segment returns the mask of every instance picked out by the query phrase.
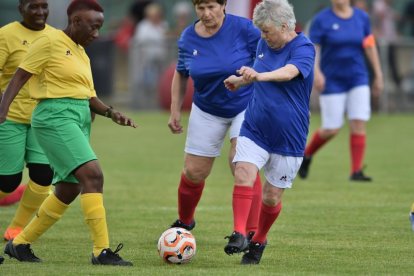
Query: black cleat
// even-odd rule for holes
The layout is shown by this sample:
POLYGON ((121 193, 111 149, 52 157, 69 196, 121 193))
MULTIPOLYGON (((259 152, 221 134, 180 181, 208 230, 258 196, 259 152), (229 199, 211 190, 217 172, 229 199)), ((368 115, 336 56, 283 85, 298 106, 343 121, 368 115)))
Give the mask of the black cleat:
POLYGON ((93 265, 103 265, 124 266, 133 266, 132 262, 127 261, 122 259, 117 253, 123 248, 123 244, 121 242, 117 247, 115 251, 113 251, 109 248, 105 249, 103 249, 99 256, 95 257, 92 253, 92 258, 91 260, 93 265))
POLYGON ((246 238, 247 238, 247 241, 249 244, 252 239, 255 233, 255 231, 249 231, 246 238))
POLYGON ((14 258, 22 262, 42 262, 40 261, 42 260, 35 256, 33 251, 30 246, 30 244, 25 244, 13 245, 12 240, 9 240, 6 245, 4 251, 4 253, 8 255, 10 258, 14 258))
POLYGON ((309 172, 309 168, 312 160, 312 158, 310 155, 309 157, 305 156, 304 155, 302 163, 299 169, 298 173, 300 177, 300 178, 305 179, 307 178, 309 172))
POLYGON ((4 261, 4 259, 1 255, 0 257, 0 263, 1 265, 4 261))
POLYGON ((179 219, 177 219, 171 226, 171 228, 177 227, 179 228, 183 228, 189 231, 190 231, 194 228, 196 224, 194 220, 191 224, 188 224, 190 225, 184 223, 179 219))
POLYGON ((364 174, 362 170, 355 172, 350 176, 350 180, 353 181, 369 182, 372 181, 372 178, 368 176, 364 175, 364 174))
POLYGON ((248 265, 250 265, 259 264, 264 250, 266 246, 266 243, 263 244, 256 242, 251 241, 248 246, 248 252, 243 255, 241 262, 241 264, 248 265))
POLYGON ((233 232, 230 236, 226 236, 225 239, 229 239, 228 243, 224 248, 225 253, 229 255, 231 255, 235 253, 240 253, 246 251, 248 247, 248 242, 246 237, 240 233, 238 232, 233 232))

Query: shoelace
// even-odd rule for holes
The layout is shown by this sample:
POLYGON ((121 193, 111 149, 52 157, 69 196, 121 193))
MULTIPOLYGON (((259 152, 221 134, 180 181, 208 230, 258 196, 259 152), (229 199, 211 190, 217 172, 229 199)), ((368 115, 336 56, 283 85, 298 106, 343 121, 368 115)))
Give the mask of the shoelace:
POLYGON ((119 261, 121 258, 119 255, 120 254, 116 254, 123 248, 123 243, 119 243, 115 250, 116 251, 112 251, 109 247, 107 250, 108 254, 109 255, 116 257, 119 261))

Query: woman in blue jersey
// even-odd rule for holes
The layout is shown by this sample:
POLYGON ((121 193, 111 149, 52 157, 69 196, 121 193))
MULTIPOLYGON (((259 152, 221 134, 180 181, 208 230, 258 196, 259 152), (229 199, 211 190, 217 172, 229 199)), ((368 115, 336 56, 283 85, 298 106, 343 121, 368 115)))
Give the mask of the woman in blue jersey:
MULTIPOLYGON (((226 0, 192 0, 198 19, 195 23, 184 30, 178 42, 178 61, 172 84, 171 93, 172 97, 171 110, 168 126, 174 134, 183 133, 183 127, 181 121, 181 108, 188 78, 192 78, 194 82, 194 90, 193 103, 189 121, 187 137, 185 147, 185 159, 178 190, 178 210, 179 218, 173 223, 171 227, 181 227, 191 230, 195 227, 194 213, 203 191, 205 181, 210 173, 215 159, 219 154, 228 131, 231 144, 229 162, 233 173, 233 168, 231 161, 234 155, 237 137, 244 117, 244 112, 251 97, 253 89, 251 85, 243 87, 239 93, 235 94, 225 88, 223 81, 241 66, 252 66, 260 34, 259 30, 255 28, 250 20, 225 13, 226 0)), ((248 233, 256 230, 261 198, 261 184, 258 174, 255 179, 255 199, 248 225, 243 231, 248 233)))
POLYGON ((362 10, 351 6, 350 0, 331 0, 332 6, 321 11, 315 17, 310 28, 310 39, 315 43, 317 56, 315 66, 315 90, 321 92, 320 99, 322 126, 315 133, 306 148, 304 160, 299 172, 301 178, 307 178, 312 157, 325 143, 338 134, 344 122, 344 116, 346 112, 350 125, 350 140, 351 166, 350 181, 371 181, 371 177, 365 176, 362 170, 366 144, 366 123, 370 117, 370 98, 369 75, 364 54, 371 65, 373 73, 372 93, 378 97, 383 88, 383 79, 374 38, 371 32, 369 15, 362 10))
POLYGON ((247 250, 242 259, 242 264, 258 264, 267 243, 267 233, 281 211, 281 198, 285 188, 290 188, 302 161, 308 131, 309 119, 309 102, 313 81, 313 71, 315 52, 313 44, 301 33, 295 33, 295 27, 296 21, 292 5, 286 0, 265 0, 256 6, 253 16, 253 22, 261 30, 262 38, 258 44, 256 59, 252 68, 243 66, 237 72, 240 76, 233 75, 224 81, 226 85, 230 90, 238 90, 245 85, 254 82, 254 95, 246 110, 244 122, 240 131, 234 160, 235 166, 235 175, 234 190, 245 197, 233 197, 233 211, 234 225, 232 237, 224 249, 227 254, 238 253, 247 250), (266 179, 263 191, 263 197, 257 231, 248 244, 248 239, 239 233, 245 228, 246 220, 251 204, 252 188, 256 173, 263 167, 266 179))

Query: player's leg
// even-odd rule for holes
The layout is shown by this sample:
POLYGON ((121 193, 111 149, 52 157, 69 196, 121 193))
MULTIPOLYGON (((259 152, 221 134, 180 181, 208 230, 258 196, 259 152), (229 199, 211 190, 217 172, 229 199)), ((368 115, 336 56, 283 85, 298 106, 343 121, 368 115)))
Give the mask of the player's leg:
POLYGON ((340 93, 338 94, 334 94, 322 95, 319 97, 321 113, 321 127, 313 134, 311 139, 308 143, 305 149, 304 158, 298 173, 301 178, 305 179, 308 175, 312 158, 328 141, 337 135, 344 122, 343 119, 345 111, 347 93, 340 93))
POLYGON ((32 130, 29 125, 28 128, 26 142, 26 152, 25 156, 28 170, 29 170, 29 182, 20 202, 13 219, 7 228, 4 234, 4 239, 9 240, 15 238, 29 222, 32 217, 43 201, 49 195, 50 187, 53 177, 53 172, 48 164, 48 160, 33 134, 32 130))
POLYGON ((371 177, 365 176, 363 172, 363 164, 366 147, 366 123, 370 118, 371 113, 370 102, 370 91, 369 86, 359 86, 354 88, 350 91, 347 103, 348 118, 350 122, 350 142, 351 164, 350 180, 357 181, 372 181, 371 177))
POLYGON ((252 141, 245 137, 239 137, 237 142, 236 153, 233 161, 236 163, 232 205, 233 207, 233 231, 229 238, 228 244, 225 246, 224 251, 228 254, 238 253, 244 251, 247 247, 246 228, 254 196, 254 191, 253 187, 259 170, 266 162, 269 156, 269 154, 263 149, 258 146, 252 141))
POLYGON ((182 172, 178 190, 178 209, 179 219, 174 222, 170 227, 182 227, 188 230, 192 230, 195 225, 194 214, 199 201, 202 195, 206 179, 210 173, 215 159, 220 153, 224 140, 225 136, 230 124, 229 119, 220 118, 204 112, 193 104, 189 119, 187 135, 185 147, 185 153, 184 168, 182 172))

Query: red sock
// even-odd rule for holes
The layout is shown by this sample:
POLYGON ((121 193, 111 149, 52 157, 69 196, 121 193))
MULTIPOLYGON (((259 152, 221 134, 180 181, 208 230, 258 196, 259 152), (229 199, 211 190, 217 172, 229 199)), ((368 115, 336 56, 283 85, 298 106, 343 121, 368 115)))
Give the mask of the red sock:
POLYGON ((240 186, 235 184, 233 192, 233 203, 232 201, 233 208, 234 230, 246 236, 246 224, 248 219, 253 197, 253 188, 246 186, 240 186))
POLYGON ((268 206, 264 204, 261 205, 261 209, 258 229, 252 239, 253 241, 261 243, 265 243, 267 238, 267 234, 269 231, 275 220, 276 220, 280 213, 282 208, 282 203, 280 202, 275 206, 268 206))
POLYGON ((329 139, 325 139, 320 136, 319 131, 318 131, 314 133, 310 142, 306 147, 305 152, 305 156, 307 157, 311 156, 321 148, 329 139))
POLYGON ((200 199, 203 191, 204 186, 204 182, 198 184, 194 183, 187 179, 183 173, 182 173, 180 182, 178 190, 178 208, 179 218, 184 224, 189 224, 193 223, 195 210, 200 199))
POLYGON ((262 203, 262 186, 260 176, 258 172, 253 188, 253 197, 249 214, 246 226, 246 233, 248 233, 252 231, 256 232, 257 231, 260 212, 260 208, 262 203))
POLYGON ((365 134, 359 135, 361 134, 351 134, 350 140, 351 158, 351 173, 357 172, 357 171, 361 170, 366 146, 366 136, 365 134))

